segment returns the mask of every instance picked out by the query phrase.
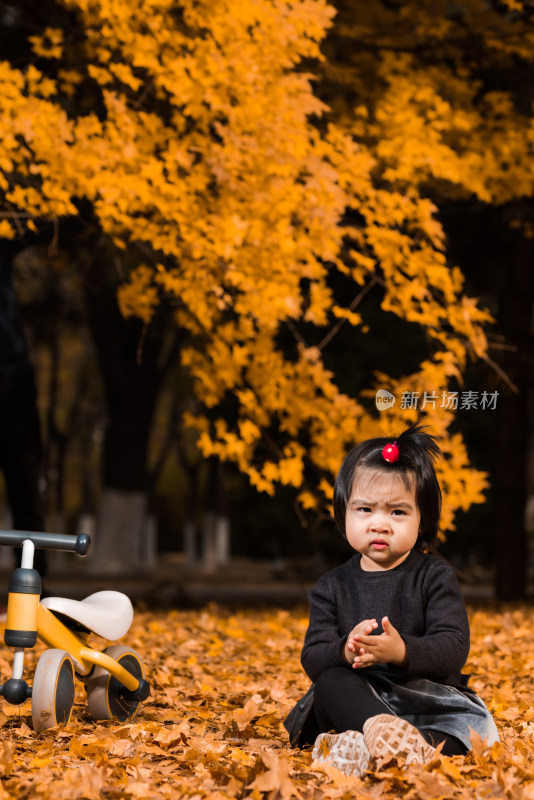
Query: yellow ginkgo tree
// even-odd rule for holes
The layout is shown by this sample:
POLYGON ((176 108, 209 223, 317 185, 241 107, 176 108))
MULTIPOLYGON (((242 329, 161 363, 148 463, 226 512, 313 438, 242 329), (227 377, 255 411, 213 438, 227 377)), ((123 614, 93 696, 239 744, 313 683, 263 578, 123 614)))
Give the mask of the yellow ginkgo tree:
MULTIPOLYGON (((470 468, 461 437, 445 435, 455 412, 444 404, 378 413, 371 398, 385 380, 392 391, 443 392, 460 377, 469 357, 485 357, 487 312, 465 294, 461 271, 448 262, 444 237, 432 198, 420 188, 433 157, 440 168, 434 176, 473 191, 491 192, 500 172, 480 176, 474 152, 466 152, 467 131, 481 122, 466 110, 450 125, 446 104, 419 74, 417 87, 407 84, 406 57, 383 56, 366 92, 364 71, 354 78, 352 101, 346 87, 322 100, 316 86, 319 76, 343 86, 348 77, 334 59, 327 63, 320 46, 335 22, 335 9, 323 0, 61 0, 67 15, 50 16, 50 26, 31 36, 32 56, 23 64, 0 61, 0 236, 13 237, 35 229, 43 218, 58 220, 90 211, 92 223, 127 271, 117 293, 122 314, 141 318, 148 330, 159 307, 169 304, 182 334, 181 362, 190 375, 199 407, 185 419, 196 431, 203 455, 233 461, 259 490, 273 494, 278 483, 295 487, 305 508, 314 508, 330 495, 332 479, 347 448, 366 436, 397 432, 419 417, 441 436, 445 459, 439 467, 447 499, 443 527, 451 527, 455 509, 481 501, 486 476, 470 468), (425 329, 429 352, 417 373, 396 380, 368 375, 369 397, 344 394, 323 356, 340 324, 366 333, 359 302, 370 290, 381 293, 382 307, 425 329), (295 345, 281 347, 280 332, 290 332, 295 345), (449 149, 441 160, 446 123, 449 149)), ((373 62, 362 53, 361 70, 373 62)), ((467 110, 474 98, 464 97, 467 110)))

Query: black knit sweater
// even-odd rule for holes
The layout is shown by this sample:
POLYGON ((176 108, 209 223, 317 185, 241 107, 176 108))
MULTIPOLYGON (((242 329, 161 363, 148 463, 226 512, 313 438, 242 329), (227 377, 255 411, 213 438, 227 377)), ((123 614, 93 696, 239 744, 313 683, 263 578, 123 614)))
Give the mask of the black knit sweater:
MULTIPOLYGON (((322 672, 331 666, 348 665, 342 653, 348 635, 355 625, 366 619, 376 619, 378 627, 374 634, 382 634, 381 619, 386 615, 401 635, 407 647, 407 665, 403 668, 387 665, 399 683, 415 678, 423 678, 462 688, 466 687, 467 677, 460 673, 469 653, 469 627, 465 605, 454 572, 442 559, 413 550, 402 564, 392 569, 381 571, 363 571, 360 566, 361 554, 356 554, 344 564, 324 574, 309 593, 310 619, 301 656, 302 665, 311 680, 315 681, 322 672)), ((378 667, 371 666, 358 671, 363 675, 378 667)))

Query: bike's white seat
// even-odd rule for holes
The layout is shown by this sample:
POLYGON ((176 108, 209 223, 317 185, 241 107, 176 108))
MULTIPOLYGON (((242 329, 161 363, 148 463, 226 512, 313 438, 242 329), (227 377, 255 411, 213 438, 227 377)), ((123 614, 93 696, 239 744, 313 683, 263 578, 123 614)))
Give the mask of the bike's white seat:
POLYGON ((46 597, 41 600, 41 605, 50 610, 64 615, 80 623, 93 632, 106 639, 113 641, 118 640, 124 636, 130 628, 133 618, 133 608, 130 600, 125 594, 115 591, 100 591, 89 596, 80 601, 58 597, 46 597))

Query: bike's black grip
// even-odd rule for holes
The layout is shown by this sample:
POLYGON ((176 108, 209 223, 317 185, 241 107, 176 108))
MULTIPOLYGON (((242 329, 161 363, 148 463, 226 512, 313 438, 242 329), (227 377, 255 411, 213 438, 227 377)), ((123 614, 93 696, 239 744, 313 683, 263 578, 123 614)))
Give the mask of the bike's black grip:
POLYGON ((47 549, 74 552, 81 556, 86 555, 90 549, 91 541, 90 537, 86 534, 80 534, 77 536, 65 534, 58 534, 41 532, 15 531, 0 531, 0 545, 15 546, 21 546, 26 539, 30 539, 38 549, 47 549))

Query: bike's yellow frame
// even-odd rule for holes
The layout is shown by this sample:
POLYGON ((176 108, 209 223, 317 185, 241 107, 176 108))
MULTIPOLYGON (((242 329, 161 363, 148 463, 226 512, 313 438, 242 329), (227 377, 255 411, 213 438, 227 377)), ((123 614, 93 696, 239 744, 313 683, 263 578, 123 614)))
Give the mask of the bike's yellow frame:
POLYGON ((94 665, 99 665, 120 681, 128 690, 133 691, 137 690, 140 684, 138 679, 116 661, 106 654, 88 647, 49 610, 39 603, 37 611, 37 636, 48 648, 57 648, 67 651, 74 661, 76 672, 82 677, 89 674, 94 665))

